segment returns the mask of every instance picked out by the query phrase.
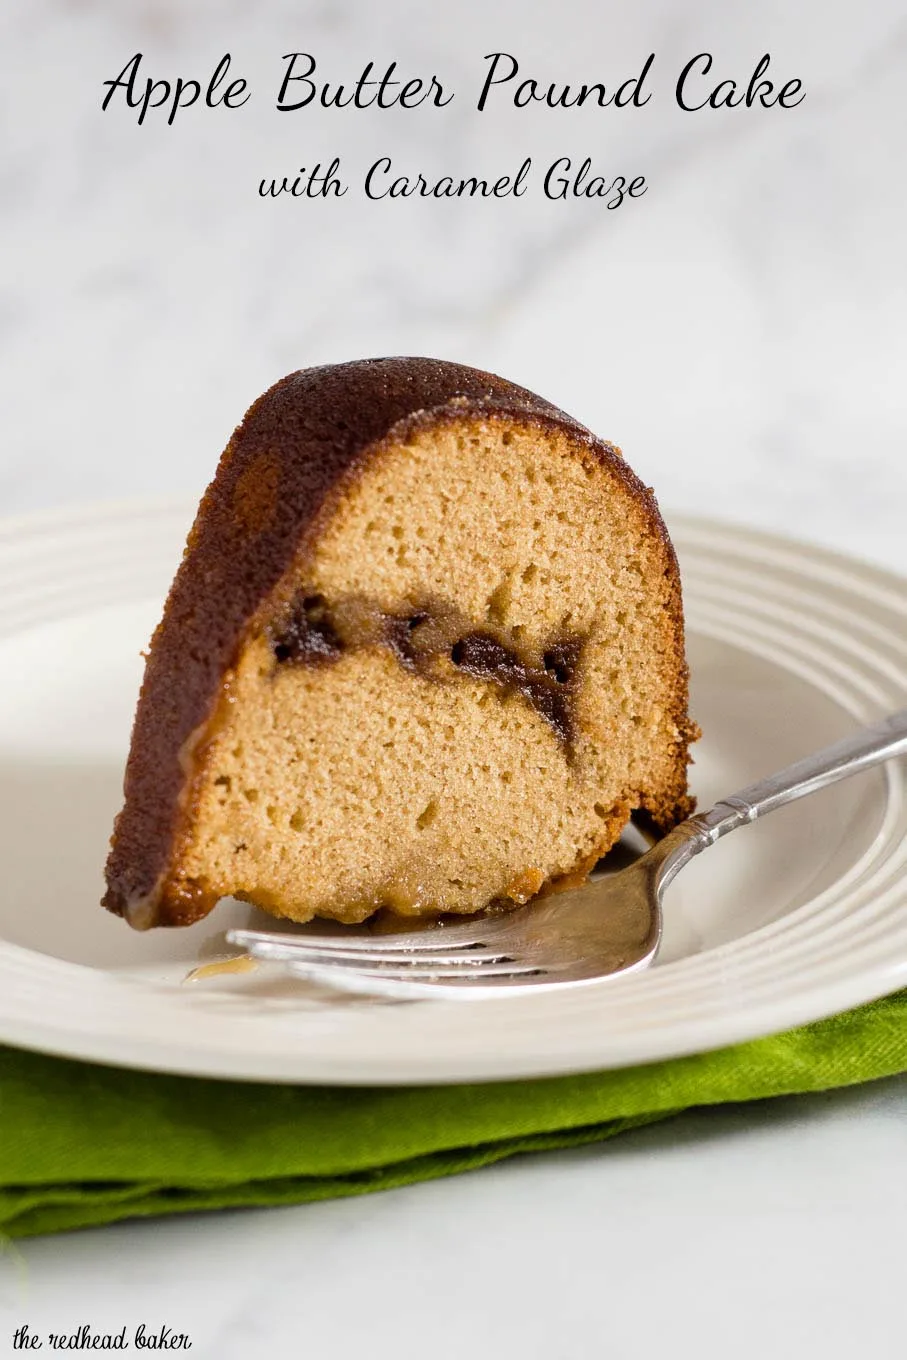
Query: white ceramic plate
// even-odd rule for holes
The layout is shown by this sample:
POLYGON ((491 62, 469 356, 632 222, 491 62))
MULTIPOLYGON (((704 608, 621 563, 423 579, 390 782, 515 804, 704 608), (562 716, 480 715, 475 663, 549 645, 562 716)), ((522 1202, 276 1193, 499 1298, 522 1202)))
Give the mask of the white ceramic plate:
MULTIPOLYGON (((187 930, 137 934, 98 907, 107 839, 120 799, 121 778, 145 647, 179 556, 192 510, 173 506, 42 517, 0 526, 0 1041, 70 1056, 137 1067, 252 1080, 384 1084, 484 1080, 606 1068, 714 1048, 802 1023, 874 998, 907 983, 907 817, 904 762, 856 777, 733 835, 693 862, 668 892, 663 953, 651 971, 538 998, 393 1005, 324 997, 272 971, 185 983, 189 969, 225 955, 224 933, 228 925, 271 922, 239 903, 223 902, 207 920, 187 930)), ((907 583, 850 560, 734 527, 680 520, 671 523, 684 577, 694 713, 705 734, 697 749, 692 783, 702 806, 875 717, 907 704, 907 583)))

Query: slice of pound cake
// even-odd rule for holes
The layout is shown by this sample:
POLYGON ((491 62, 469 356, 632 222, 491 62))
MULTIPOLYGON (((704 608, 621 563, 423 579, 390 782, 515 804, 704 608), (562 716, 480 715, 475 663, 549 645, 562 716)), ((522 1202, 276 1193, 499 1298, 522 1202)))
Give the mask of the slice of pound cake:
POLYGON ((137 927, 191 924, 228 894, 299 922, 317 915, 357 923, 384 906, 404 915, 472 912, 579 879, 614 842, 634 809, 663 832, 689 813, 687 681, 677 563, 654 499, 613 448, 543 399, 485 372, 426 359, 394 358, 316 368, 286 376, 255 403, 230 441, 200 508, 148 656, 108 866, 105 905, 137 927))

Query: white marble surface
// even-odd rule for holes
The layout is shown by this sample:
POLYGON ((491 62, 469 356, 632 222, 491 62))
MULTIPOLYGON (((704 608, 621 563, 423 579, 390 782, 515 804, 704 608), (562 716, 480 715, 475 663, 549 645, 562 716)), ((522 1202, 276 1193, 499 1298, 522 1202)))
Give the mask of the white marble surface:
MULTIPOLYGON (((231 428, 260 389, 291 368, 366 354, 427 352, 492 368, 541 391, 620 444, 666 507, 738 519, 839 546, 907 573, 904 503, 907 490, 907 254, 904 250, 907 28, 897 0, 718 3, 466 0, 443 11, 414 0, 232 3, 227 0, 18 0, 0 13, 4 129, 0 166, 0 506, 5 514, 114 498, 199 493, 231 428), (588 202, 388 203, 259 200, 257 180, 339 154, 352 176, 385 153, 404 171, 499 174, 566 155, 650 180, 646 197, 611 214, 588 202), (445 80, 458 94, 447 110, 276 113, 271 106, 286 50, 312 50, 329 79, 352 79, 369 59, 445 80), (655 97, 644 110, 473 110, 485 53, 501 49, 544 80, 624 80, 655 50, 655 97), (141 50, 152 74, 205 77, 227 49, 255 97, 238 112, 187 110, 171 128, 99 106, 103 82, 141 50), (682 114, 671 99, 674 72, 699 50, 713 51, 719 73, 744 79, 765 50, 781 78, 801 77, 808 96, 800 109, 682 114)), ((495 1355, 736 1357, 894 1355, 899 1327, 907 1087, 896 1081, 846 1095, 685 1118, 601 1148, 524 1160, 452 1181, 344 1203, 128 1226, 25 1244, 0 1264, 0 1352, 22 1319, 42 1326, 166 1321, 192 1334, 195 1355, 495 1355)))

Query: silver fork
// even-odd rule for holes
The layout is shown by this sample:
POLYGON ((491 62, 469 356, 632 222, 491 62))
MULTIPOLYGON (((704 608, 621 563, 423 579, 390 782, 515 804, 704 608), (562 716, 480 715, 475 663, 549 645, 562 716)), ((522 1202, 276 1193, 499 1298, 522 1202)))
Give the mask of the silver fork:
POLYGON ((399 999, 440 998, 469 999, 582 985, 607 977, 646 968, 657 955, 662 929, 662 897, 667 886, 689 860, 733 830, 828 785, 907 752, 907 708, 801 760, 727 798, 682 823, 626 869, 593 879, 576 890, 540 899, 505 914, 474 917, 468 921, 383 936, 351 931, 341 935, 279 934, 236 929, 228 932, 227 941, 248 951, 256 959, 285 965, 292 973, 335 990, 399 999))

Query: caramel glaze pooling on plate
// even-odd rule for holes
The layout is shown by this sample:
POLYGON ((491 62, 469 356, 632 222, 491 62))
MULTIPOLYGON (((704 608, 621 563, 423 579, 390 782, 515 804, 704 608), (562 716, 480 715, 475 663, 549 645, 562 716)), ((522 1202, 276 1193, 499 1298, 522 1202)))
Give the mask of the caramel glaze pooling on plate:
POLYGON ((259 961, 248 954, 242 954, 223 960, 215 961, 194 967, 184 978, 183 982, 193 982, 224 975, 242 974, 254 971, 259 967, 259 961))
POLYGON ((287 617, 271 629, 270 642, 277 665, 319 666, 336 662, 344 653, 378 645, 387 648, 405 669, 437 682, 451 682, 464 674, 491 683, 505 694, 519 693, 552 728, 567 750, 572 746, 574 731, 573 703, 583 638, 570 632, 550 639, 535 656, 503 632, 485 624, 479 629, 450 604, 440 600, 423 601, 402 613, 389 613, 364 597, 348 597, 329 605, 322 595, 304 590, 298 594, 287 617))

